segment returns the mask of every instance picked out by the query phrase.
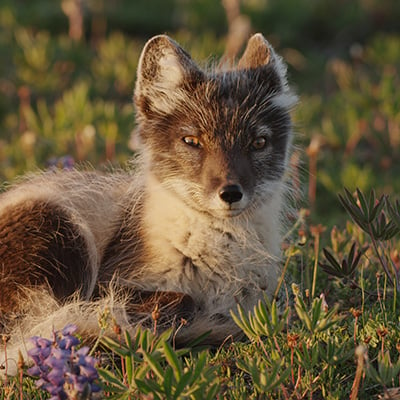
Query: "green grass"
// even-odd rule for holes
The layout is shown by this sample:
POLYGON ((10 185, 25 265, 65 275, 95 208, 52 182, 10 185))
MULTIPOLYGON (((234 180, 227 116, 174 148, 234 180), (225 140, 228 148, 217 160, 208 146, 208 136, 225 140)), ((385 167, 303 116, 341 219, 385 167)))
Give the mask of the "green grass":
MULTIPOLYGON (((299 152, 293 157, 294 173, 302 177, 298 195, 302 209, 293 225, 293 233, 284 246, 284 277, 280 293, 280 311, 270 302, 260 303, 250 315, 232 309, 235 319, 248 339, 242 343, 229 341, 217 349, 174 351, 164 336, 141 330, 132 338, 123 331, 118 343, 99 336, 99 342, 108 360, 100 365, 101 381, 109 398, 133 398, 310 399, 376 398, 399 386, 400 313, 397 271, 400 267, 400 238, 396 230, 399 224, 395 200, 400 194, 400 65, 399 2, 387 0, 383 9, 380 1, 328 2, 304 1, 302 7, 290 1, 245 1, 242 8, 250 18, 254 29, 266 34, 289 63, 289 73, 301 97, 301 102, 294 114, 299 152), (351 200, 357 188, 361 188, 356 200, 351 200), (391 195, 390 201, 379 198, 383 194, 391 195), (378 194, 369 201, 372 188, 378 194)), ((88 3, 85 19, 85 37, 77 42, 68 37, 68 22, 57 2, 42 0, 28 6, 19 2, 3 1, 0 9, 0 182, 10 181, 19 174, 46 167, 53 158, 62 165, 62 157, 69 156, 77 162, 89 162, 99 168, 111 164, 124 164, 131 155, 128 145, 131 131, 134 127, 134 112, 131 100, 138 57, 147 36, 166 31, 185 46, 198 61, 224 52, 226 25, 222 6, 217 2, 160 2, 159 12, 142 18, 147 3, 118 0, 112 10, 102 1, 88 3)), ((18 376, 1 382, 0 399, 45 399, 48 395, 36 389, 33 379, 18 376)))

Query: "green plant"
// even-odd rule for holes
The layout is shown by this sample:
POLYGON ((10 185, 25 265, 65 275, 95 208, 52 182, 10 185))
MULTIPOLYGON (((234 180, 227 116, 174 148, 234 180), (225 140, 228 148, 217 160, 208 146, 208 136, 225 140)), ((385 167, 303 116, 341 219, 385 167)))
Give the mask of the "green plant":
POLYGON ((187 358, 185 362, 182 357, 189 354, 188 350, 183 349, 178 351, 173 350, 168 341, 172 331, 167 331, 157 337, 151 331, 138 328, 135 335, 132 339, 129 333, 125 332, 125 342, 121 343, 110 338, 104 337, 100 340, 106 349, 119 356, 121 361, 121 370, 117 369, 112 370, 105 368, 98 369, 104 384, 103 390, 116 398, 127 399, 139 393, 150 395, 156 399, 178 399, 182 398, 201 399, 212 399, 219 390, 218 378, 214 368, 206 364, 207 356, 206 352, 201 353, 194 359, 187 358))
POLYGON ((244 361, 239 360, 237 363, 238 368, 248 373, 251 377, 254 388, 259 395, 271 394, 281 385, 287 380, 290 374, 290 368, 284 368, 285 362, 284 360, 277 360, 270 365, 260 357, 255 358, 257 359, 251 358, 244 361))
POLYGON ((325 272, 331 275, 341 278, 351 278, 354 274, 359 265, 361 257, 366 251, 369 247, 364 247, 360 250, 356 250, 356 243, 353 243, 351 247, 350 251, 347 257, 345 257, 339 262, 328 249, 324 248, 323 251, 325 257, 327 261, 327 263, 320 262, 319 265, 325 272))
POLYGON ((354 221, 363 231, 369 235, 376 255, 379 260, 380 264, 391 284, 395 287, 396 291, 400 291, 399 271, 390 257, 391 240, 395 236, 400 233, 400 206, 398 201, 394 206, 386 195, 377 199, 374 191, 371 191, 368 201, 361 191, 357 189, 355 197, 345 188, 345 195, 339 195, 341 203, 354 221), (391 219, 386 216, 389 215, 391 219))
POLYGON ((340 316, 337 315, 337 307, 327 310, 324 304, 324 298, 317 298, 312 301, 311 308, 307 307, 301 296, 296 296, 295 301, 295 309, 299 318, 303 324, 306 329, 313 335, 326 331, 340 320, 340 316))
POLYGON ((263 337, 272 338, 278 334, 283 330, 289 311, 288 307, 281 314, 277 306, 276 299, 271 302, 265 296, 264 301, 259 301, 258 305, 254 306, 253 312, 248 312, 246 315, 242 307, 238 304, 237 308, 238 316, 231 310, 231 316, 236 323, 243 331, 249 339, 254 340, 263 337))

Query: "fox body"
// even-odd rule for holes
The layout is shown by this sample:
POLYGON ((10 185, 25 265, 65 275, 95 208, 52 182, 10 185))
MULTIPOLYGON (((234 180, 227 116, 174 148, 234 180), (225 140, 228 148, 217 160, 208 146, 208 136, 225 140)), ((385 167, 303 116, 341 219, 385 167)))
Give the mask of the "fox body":
POLYGON ((167 36, 156 36, 147 43, 140 58, 134 98, 138 125, 136 133, 140 149, 130 172, 114 172, 110 175, 93 172, 49 172, 26 179, 0 196, 0 317, 4 332, 11 334, 8 356, 13 357, 22 340, 34 334, 44 335, 69 323, 76 323, 82 331, 95 335, 98 329, 98 311, 107 307, 123 328, 152 324, 152 310, 159 309, 159 326, 179 325, 180 317, 188 321, 176 338, 183 342, 211 329, 208 340, 215 344, 238 332, 230 318, 230 311, 238 304, 249 310, 264 294, 273 295, 280 275, 279 261, 288 158, 290 153, 292 126, 289 113, 297 99, 287 85, 285 64, 260 33, 250 39, 242 57, 233 69, 202 71, 180 46, 167 36))

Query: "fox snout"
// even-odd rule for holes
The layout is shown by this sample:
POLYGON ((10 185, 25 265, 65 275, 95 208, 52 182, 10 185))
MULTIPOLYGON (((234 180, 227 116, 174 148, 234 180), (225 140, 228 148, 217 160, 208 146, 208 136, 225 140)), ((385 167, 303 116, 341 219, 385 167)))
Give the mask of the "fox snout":
POLYGON ((203 207, 211 212, 224 217, 237 215, 246 209, 253 195, 254 179, 254 172, 252 171, 250 162, 247 157, 238 151, 233 151, 226 148, 224 152, 216 148, 212 148, 204 158, 203 162, 199 167, 199 173, 201 185, 203 188, 204 198, 203 207))
POLYGON ((238 202, 242 199, 243 195, 243 190, 241 186, 237 184, 230 184, 223 186, 219 191, 219 196, 221 200, 230 205, 234 203, 238 202))
POLYGON ((248 206, 251 201, 252 196, 252 192, 248 187, 244 187, 240 179, 227 179, 222 181, 219 185, 213 188, 210 194, 211 195, 208 201, 204 204, 214 216, 224 217, 222 218, 236 216, 242 213, 248 206))

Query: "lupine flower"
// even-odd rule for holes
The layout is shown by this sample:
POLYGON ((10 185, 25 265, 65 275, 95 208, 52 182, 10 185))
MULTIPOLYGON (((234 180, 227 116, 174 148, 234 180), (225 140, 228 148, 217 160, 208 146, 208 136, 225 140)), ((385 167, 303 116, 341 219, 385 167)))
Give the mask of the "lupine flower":
POLYGON ((47 162, 47 168, 54 171, 59 169, 66 170, 72 170, 74 167, 75 162, 72 156, 67 155, 59 158, 55 157, 50 158, 47 162))
POLYGON ((84 346, 79 349, 75 348, 80 344, 80 340, 74 335, 77 330, 75 325, 69 324, 63 330, 53 332, 53 341, 35 336, 30 339, 34 347, 27 352, 32 359, 35 365, 28 370, 28 374, 39 377, 35 384, 52 395, 51 400, 84 399, 92 398, 92 394, 100 391, 100 387, 94 383, 98 378, 98 373, 95 367, 97 361, 95 358, 88 355, 89 348, 84 346))

